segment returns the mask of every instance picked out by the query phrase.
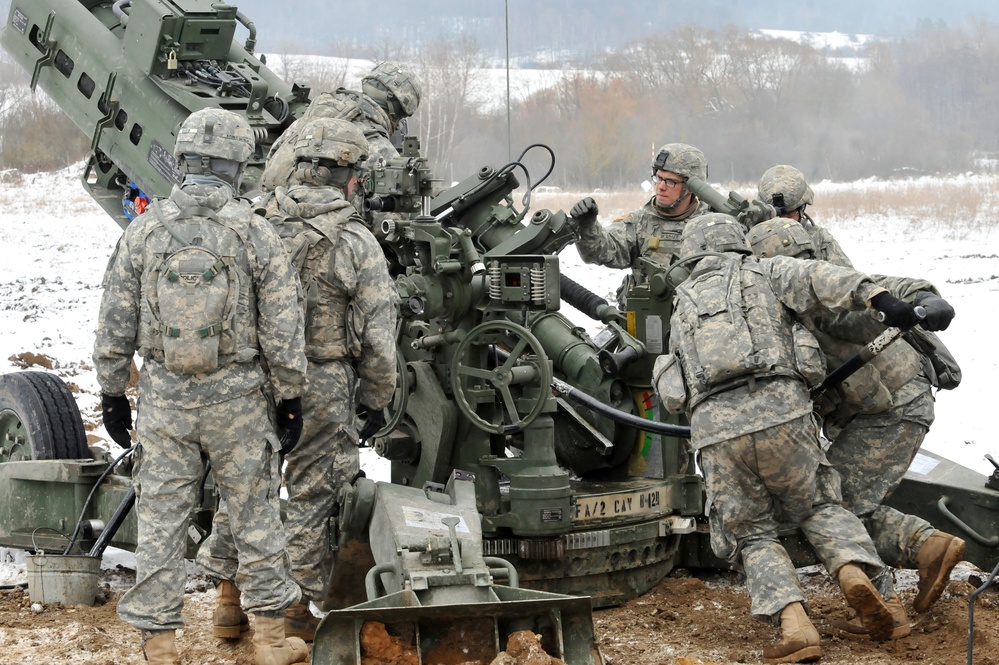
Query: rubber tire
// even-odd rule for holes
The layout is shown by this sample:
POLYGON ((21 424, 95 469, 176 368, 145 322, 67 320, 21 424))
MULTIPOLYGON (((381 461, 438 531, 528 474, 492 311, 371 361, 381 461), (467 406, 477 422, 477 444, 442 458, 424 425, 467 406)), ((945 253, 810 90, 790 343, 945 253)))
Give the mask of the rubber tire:
POLYGON ((30 443, 32 459, 37 460, 62 459, 82 459, 90 457, 81 415, 76 400, 66 384, 54 374, 38 371, 24 371, 0 375, 0 412, 10 410, 18 417, 30 443))

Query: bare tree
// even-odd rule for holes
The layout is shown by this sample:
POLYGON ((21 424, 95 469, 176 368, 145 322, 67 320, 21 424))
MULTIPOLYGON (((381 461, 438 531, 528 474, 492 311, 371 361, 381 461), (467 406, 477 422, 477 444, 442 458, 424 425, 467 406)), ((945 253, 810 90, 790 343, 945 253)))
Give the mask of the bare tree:
POLYGON ((423 84, 423 94, 417 118, 419 122, 420 133, 426 140, 425 153, 431 155, 439 168, 449 166, 462 135, 461 128, 468 118, 476 114, 481 92, 481 83, 478 75, 483 66, 484 56, 472 39, 463 38, 456 41, 441 39, 425 45, 416 59, 416 67, 423 84))

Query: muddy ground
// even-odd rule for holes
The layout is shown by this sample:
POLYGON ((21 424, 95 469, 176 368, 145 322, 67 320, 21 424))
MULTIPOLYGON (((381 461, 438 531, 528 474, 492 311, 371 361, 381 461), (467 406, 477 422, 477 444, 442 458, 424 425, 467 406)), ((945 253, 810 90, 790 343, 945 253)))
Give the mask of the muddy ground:
MULTIPOLYGON (((593 619, 600 649, 608 665, 717 665, 762 663, 761 649, 777 637, 776 629, 753 621, 748 614, 749 600, 737 573, 694 574, 679 569, 652 591, 621 606, 595 611, 593 619)), ((128 587, 131 571, 103 572, 101 604, 93 607, 51 605, 32 609, 26 589, 0 589, 0 664, 31 663, 50 665, 142 665, 144 661, 139 646, 138 633, 119 620, 114 609, 122 588, 128 587)), ((829 577, 816 566, 798 571, 811 599, 814 620, 823 637, 824 664, 961 665, 967 662, 967 634, 969 594, 986 576, 981 570, 960 564, 941 600, 925 615, 911 615, 912 635, 898 641, 880 644, 830 637, 827 630, 833 619, 849 617, 849 609, 829 577)), ((178 639, 184 665, 252 665, 252 647, 248 636, 237 642, 227 642, 211 637, 210 624, 215 592, 202 578, 193 577, 188 586, 184 613, 187 625, 178 639)), ((979 595, 975 605, 975 665, 999 665, 999 593, 991 588, 979 595)), ((898 577, 899 592, 907 606, 915 595, 915 576, 906 570, 898 577)))

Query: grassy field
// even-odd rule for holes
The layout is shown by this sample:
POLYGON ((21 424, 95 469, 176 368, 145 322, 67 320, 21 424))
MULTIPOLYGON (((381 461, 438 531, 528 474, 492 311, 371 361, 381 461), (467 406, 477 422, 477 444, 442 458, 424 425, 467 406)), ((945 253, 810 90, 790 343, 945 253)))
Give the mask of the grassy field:
MULTIPOLYGON (((820 182, 814 185, 815 202, 808 211, 818 223, 836 226, 849 226, 859 219, 875 217, 896 217, 912 221, 920 221, 928 227, 946 227, 956 230, 986 230, 999 226, 999 174, 976 174, 972 175, 928 177, 894 180, 866 180, 847 183, 820 182)), ((548 192, 532 195, 531 209, 544 208, 568 211, 581 197, 591 196, 599 203, 601 220, 608 220, 638 208, 651 197, 637 187, 630 191, 619 190, 588 192, 548 192)), ((755 198, 757 194, 755 185, 729 183, 720 185, 716 183, 715 188, 722 192, 735 191, 745 198, 755 198)), ((520 205, 522 192, 514 199, 520 205)))

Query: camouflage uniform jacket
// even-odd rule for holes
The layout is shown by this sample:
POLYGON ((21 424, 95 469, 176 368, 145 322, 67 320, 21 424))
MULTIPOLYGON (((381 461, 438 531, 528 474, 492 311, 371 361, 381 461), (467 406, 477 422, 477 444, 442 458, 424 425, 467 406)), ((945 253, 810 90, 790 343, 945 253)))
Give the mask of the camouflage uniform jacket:
POLYGON ((580 236, 575 243, 580 256, 585 262, 613 268, 632 268, 634 283, 642 283, 644 279, 638 258, 643 257, 651 258, 664 265, 671 265, 679 251, 681 233, 686 222, 693 217, 712 212, 707 204, 695 200, 695 205, 683 215, 671 218, 660 212, 653 196, 642 208, 615 219, 605 228, 596 223, 580 228, 580 236))
MULTIPOLYGON (((703 258, 692 275, 721 266, 724 261, 740 260, 742 267, 755 262, 764 276, 764 282, 753 279, 743 282, 757 288, 769 288, 782 306, 778 312, 751 312, 746 314, 752 327, 754 316, 769 316, 777 332, 778 343, 787 346, 792 344, 792 326, 798 315, 830 310, 837 312, 859 310, 869 306, 870 297, 884 290, 864 274, 821 261, 800 260, 782 256, 760 259, 729 254, 731 258, 711 257, 703 258)), ((771 367, 743 380, 731 382, 725 389, 709 394, 688 411, 692 431, 691 446, 696 449, 769 428, 808 414, 813 408, 808 388, 802 377, 784 367, 771 367)), ((674 353, 693 344, 692 338, 685 338, 682 317, 689 317, 688 303, 679 297, 671 321, 670 351, 674 353)), ((795 354, 793 347, 776 350, 781 358, 793 358, 795 354)), ((718 340, 718 344, 727 349, 731 341, 727 338, 718 340)), ((686 377, 689 392, 692 377, 686 377)))
MULTIPOLYGON (((923 390, 901 389, 914 379, 925 375, 924 359, 921 353, 904 341, 896 341, 867 363, 824 399, 820 413, 831 423, 844 423, 858 413, 872 414, 908 404, 921 394, 923 390)), ((830 372, 857 353, 862 347, 886 330, 886 326, 864 313, 851 312, 837 314, 827 313, 805 320, 806 325, 815 333, 828 360, 830 372)), ((902 300, 911 301, 918 293, 940 294, 935 286, 924 279, 873 275, 871 279, 902 300)), ((930 413, 918 419, 928 426, 933 419, 930 413)), ((921 330, 921 334, 933 334, 921 330)))
POLYGON ((334 92, 323 92, 312 101, 302 116, 289 126, 273 144, 268 154, 264 171, 259 180, 259 187, 266 192, 271 192, 279 186, 289 186, 291 175, 295 167, 294 146, 302 128, 310 121, 320 118, 334 118, 348 120, 360 129, 368 142, 368 159, 360 165, 372 164, 379 158, 390 159, 398 156, 398 152, 391 142, 392 123, 388 115, 374 100, 360 92, 339 88, 334 92))
POLYGON ((389 274, 382 250, 355 210, 337 189, 297 185, 290 188, 279 187, 272 198, 277 213, 269 217, 289 251, 302 279, 308 305, 306 319, 306 353, 311 361, 352 360, 360 380, 359 397, 361 403, 370 408, 382 409, 390 402, 395 389, 397 293, 389 274))
POLYGON ((803 214, 800 221, 813 242, 815 259, 827 261, 846 268, 854 268, 852 263, 828 229, 817 225, 807 214, 803 214))
POLYGON ((137 218, 126 228, 108 264, 93 357, 102 392, 111 395, 124 395, 134 352, 143 357, 139 388, 144 403, 169 408, 194 408, 220 403, 260 388, 269 380, 275 397, 280 400, 301 396, 307 383, 302 311, 296 305, 302 297, 299 285, 280 239, 267 222, 253 213, 246 202, 233 198, 230 188, 199 184, 174 187, 170 197, 137 218), (209 373, 182 375, 165 369, 161 350, 157 349, 155 323, 146 297, 152 271, 165 249, 180 247, 160 221, 155 208, 166 218, 176 217, 181 210, 194 206, 212 209, 222 224, 200 223, 203 234, 237 233, 242 243, 242 255, 237 258, 242 283, 232 328, 236 336, 235 354, 220 358, 220 368, 209 373))

